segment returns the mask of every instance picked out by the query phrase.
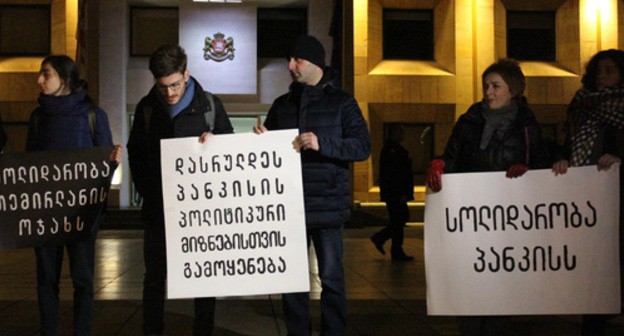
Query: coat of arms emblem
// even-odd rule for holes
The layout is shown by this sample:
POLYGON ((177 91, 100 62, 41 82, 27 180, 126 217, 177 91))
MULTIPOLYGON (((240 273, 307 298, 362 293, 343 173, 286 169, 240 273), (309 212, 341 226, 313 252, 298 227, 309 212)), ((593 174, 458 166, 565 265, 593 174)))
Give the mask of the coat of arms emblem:
POLYGON ((208 36, 205 38, 204 55, 204 60, 213 60, 219 62, 226 60, 226 59, 233 60, 234 56, 234 42, 232 37, 225 38, 224 34, 220 32, 215 33, 212 38, 208 36))

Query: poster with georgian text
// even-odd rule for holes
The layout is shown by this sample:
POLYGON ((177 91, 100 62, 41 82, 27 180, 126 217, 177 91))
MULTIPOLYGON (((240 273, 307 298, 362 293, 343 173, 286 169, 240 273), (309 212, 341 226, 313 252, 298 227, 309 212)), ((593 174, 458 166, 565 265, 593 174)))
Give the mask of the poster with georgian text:
POLYGON ((166 235, 168 286, 168 298, 180 298, 253 295, 309 291, 309 274, 300 155, 293 148, 292 141, 298 134, 297 130, 269 131, 260 135, 251 133, 216 135, 201 145, 197 137, 161 140, 161 157, 166 235))
POLYGON ((38 246, 48 246, 61 245, 82 239, 89 239, 95 236, 97 229, 96 223, 107 200, 112 177, 116 167, 108 161, 112 147, 102 147, 57 151, 43 151, 9 154, 0 154, 0 249, 7 249, 38 246))
POLYGON ((439 193, 427 192, 425 215, 425 253, 428 315, 513 315, 536 314, 616 314, 620 312, 619 231, 619 164, 599 173, 596 166, 570 168, 567 174, 556 176, 549 170, 532 170, 517 179, 507 179, 504 172, 453 174, 443 174, 442 189, 439 193))

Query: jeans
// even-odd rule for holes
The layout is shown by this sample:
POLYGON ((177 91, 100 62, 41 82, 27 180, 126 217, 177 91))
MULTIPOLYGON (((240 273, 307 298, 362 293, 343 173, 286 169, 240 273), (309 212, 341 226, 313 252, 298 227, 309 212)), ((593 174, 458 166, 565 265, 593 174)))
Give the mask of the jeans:
MULTIPOLYGON (((342 228, 307 229, 308 239, 312 240, 316 253, 320 279, 322 288, 321 297, 321 335, 333 336, 346 334, 347 319, 346 306, 346 297, 343 266, 342 262, 343 254, 342 228)), ((283 294, 283 306, 288 334, 294 336, 308 336, 311 332, 311 324, 309 312, 309 292, 283 294)))
POLYGON ((40 329, 41 335, 58 335, 59 309, 59 286, 65 247, 67 249, 70 265, 70 273, 73 284, 73 307, 74 335, 92 335, 92 320, 94 300, 93 288, 95 241, 95 233, 93 237, 59 246, 35 247, 37 274, 37 288, 40 319, 40 329))
MULTIPOLYGON (((143 297, 143 331, 145 335, 154 334, 162 334, 164 330, 164 313, 167 270, 166 265, 166 252, 165 231, 164 226, 155 226, 145 225, 144 234, 144 259, 145 267, 143 297)), ((194 301, 195 316, 193 328, 193 335, 197 336, 202 335, 212 335, 214 327, 215 298, 196 298, 194 301)))

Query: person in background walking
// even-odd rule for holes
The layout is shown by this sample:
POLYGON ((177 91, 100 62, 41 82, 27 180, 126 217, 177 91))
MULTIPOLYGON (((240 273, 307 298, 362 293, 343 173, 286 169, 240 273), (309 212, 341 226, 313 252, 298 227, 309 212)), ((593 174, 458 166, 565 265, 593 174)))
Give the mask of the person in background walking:
POLYGON ((396 261, 410 261, 414 258, 405 254, 403 247, 405 225, 409 219, 409 210, 407 202, 414 199, 413 194, 414 183, 411 160, 408 151, 400 145, 404 138, 404 127, 398 123, 392 123, 388 128, 388 137, 382 149, 380 156, 379 175, 380 195, 381 201, 385 201, 389 219, 388 225, 373 235, 370 239, 381 254, 386 254, 383 245, 387 240, 391 239, 391 260, 396 261))

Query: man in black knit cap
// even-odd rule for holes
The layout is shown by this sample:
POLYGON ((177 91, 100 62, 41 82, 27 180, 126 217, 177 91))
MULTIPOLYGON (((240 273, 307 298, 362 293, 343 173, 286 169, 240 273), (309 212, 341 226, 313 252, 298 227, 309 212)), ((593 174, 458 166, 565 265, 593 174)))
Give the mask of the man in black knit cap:
MULTIPOLYGON (((298 128, 299 134, 292 143, 301 154, 307 237, 314 244, 322 288, 321 301, 321 335, 346 335, 346 298, 342 260, 343 252, 342 234, 345 222, 350 219, 351 195, 349 164, 354 161, 367 160, 371 151, 370 135, 360 109, 353 96, 343 91, 335 85, 335 73, 325 66, 325 52, 321 43, 313 36, 301 36, 296 42, 289 55, 288 68, 293 79, 289 92, 277 98, 274 102, 263 125, 254 127, 254 132, 258 134, 273 130, 298 128)), ((309 292, 297 293, 287 293, 282 296, 288 335, 310 335, 312 329, 309 312, 309 292)))

